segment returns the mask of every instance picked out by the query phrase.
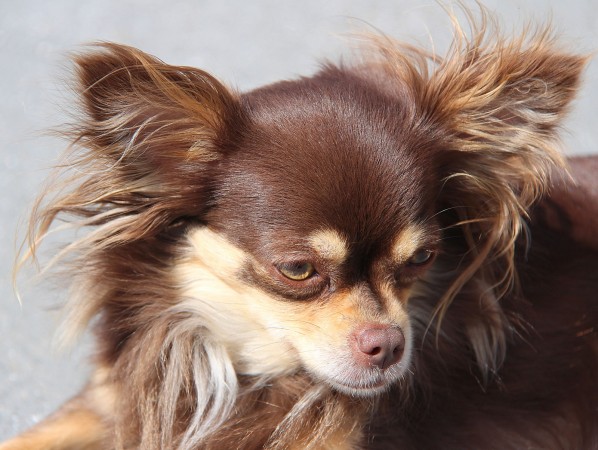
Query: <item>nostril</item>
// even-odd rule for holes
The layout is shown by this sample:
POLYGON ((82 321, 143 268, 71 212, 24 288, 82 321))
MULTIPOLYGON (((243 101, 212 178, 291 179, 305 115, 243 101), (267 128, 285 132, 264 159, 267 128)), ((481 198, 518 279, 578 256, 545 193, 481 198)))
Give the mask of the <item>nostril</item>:
POLYGON ((376 347, 372 349, 371 352, 369 352, 370 355, 374 356, 382 352, 382 348, 378 347, 376 347))

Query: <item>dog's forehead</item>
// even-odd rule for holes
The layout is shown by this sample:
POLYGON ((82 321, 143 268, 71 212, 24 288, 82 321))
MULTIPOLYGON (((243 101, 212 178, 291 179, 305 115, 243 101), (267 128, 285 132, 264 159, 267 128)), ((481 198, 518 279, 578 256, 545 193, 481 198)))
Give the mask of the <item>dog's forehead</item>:
POLYGON ((226 192, 238 208, 235 212, 240 221, 247 220, 244 232, 253 227, 260 236, 286 235, 305 239, 336 256, 342 253, 340 242, 369 246, 386 239, 387 246, 405 227, 422 220, 430 210, 435 185, 434 170, 427 162, 429 158, 419 149, 421 143, 415 133, 408 131, 414 127, 402 119, 400 103, 353 81, 346 86, 337 79, 338 83, 298 82, 258 92, 246 100, 253 115, 252 126, 231 164, 232 176, 228 179, 226 192))

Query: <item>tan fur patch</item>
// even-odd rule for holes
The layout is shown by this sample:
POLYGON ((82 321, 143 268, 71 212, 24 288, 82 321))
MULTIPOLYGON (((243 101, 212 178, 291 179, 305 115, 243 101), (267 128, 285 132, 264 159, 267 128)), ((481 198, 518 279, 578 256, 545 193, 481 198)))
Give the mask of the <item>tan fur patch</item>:
POLYGON ((107 367, 102 365, 96 369, 92 376, 90 386, 85 395, 86 401, 88 401, 99 414, 106 417, 110 417, 114 415, 116 410, 116 406, 118 402, 116 386, 110 381, 110 369, 107 367))
POLYGON ((106 430, 99 417, 95 414, 81 405, 79 397, 66 405, 57 413, 27 432, 12 440, 0 445, 0 450, 73 450, 77 449, 98 450, 105 448, 105 442, 106 430))
POLYGON ((190 247, 188 254, 181 263, 175 265, 175 278, 179 281, 185 300, 175 308, 180 310, 193 312, 197 319, 197 326, 207 328, 214 340, 224 344, 237 371, 247 375, 280 375, 296 369, 296 356, 285 340, 281 338, 282 328, 279 317, 287 315, 293 316, 292 305, 284 304, 260 290, 238 279, 238 273, 244 262, 252 257, 230 243, 226 239, 207 228, 200 228, 189 234, 190 247))
POLYGON ((417 225, 410 225, 401 231, 401 232, 396 238, 392 246, 392 257, 398 264, 405 263, 417 251, 422 244, 425 231, 424 227, 417 225))
POLYGON ((338 265, 342 264, 348 256, 348 251, 349 251, 346 239, 338 232, 332 229, 324 229, 316 232, 309 236, 309 242, 317 253, 322 257, 338 265))

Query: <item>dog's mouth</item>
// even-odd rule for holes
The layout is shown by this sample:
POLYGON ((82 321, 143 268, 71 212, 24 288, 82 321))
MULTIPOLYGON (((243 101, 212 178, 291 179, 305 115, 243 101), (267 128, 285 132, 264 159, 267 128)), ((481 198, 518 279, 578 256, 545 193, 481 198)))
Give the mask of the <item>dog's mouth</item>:
POLYGON ((355 397, 373 397, 388 391, 396 384, 408 380, 410 371, 412 345, 410 327, 406 324, 401 327, 381 325, 365 327, 365 331, 357 327, 361 333, 352 332, 347 340, 348 344, 340 348, 332 346, 324 347, 324 351, 315 355, 304 352, 312 357, 304 362, 304 368, 317 380, 326 384, 339 393, 355 397))
POLYGON ((333 381, 329 383, 333 386, 333 388, 345 394, 348 394, 352 396, 363 397, 367 397, 375 395, 383 392, 387 390, 390 384, 382 381, 368 385, 351 385, 333 381))
POLYGON ((380 373, 364 379, 341 379, 329 378, 327 381, 334 389, 344 394, 357 397, 370 397, 387 391, 398 379, 394 376, 390 376, 380 373))

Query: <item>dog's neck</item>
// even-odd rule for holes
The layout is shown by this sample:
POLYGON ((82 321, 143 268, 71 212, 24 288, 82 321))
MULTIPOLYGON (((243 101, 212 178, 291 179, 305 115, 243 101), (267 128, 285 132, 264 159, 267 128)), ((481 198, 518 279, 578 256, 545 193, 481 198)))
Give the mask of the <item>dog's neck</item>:
POLYGON ((372 403, 362 399, 352 398, 337 393, 322 384, 315 383, 307 374, 301 373, 271 380, 266 383, 253 377, 243 377, 239 379, 240 387, 234 412, 215 434, 208 437, 204 448, 211 449, 231 448, 237 446, 241 448, 291 449, 318 448, 341 449, 357 443, 362 438, 361 425, 372 403))

